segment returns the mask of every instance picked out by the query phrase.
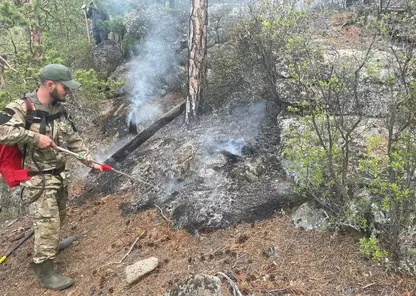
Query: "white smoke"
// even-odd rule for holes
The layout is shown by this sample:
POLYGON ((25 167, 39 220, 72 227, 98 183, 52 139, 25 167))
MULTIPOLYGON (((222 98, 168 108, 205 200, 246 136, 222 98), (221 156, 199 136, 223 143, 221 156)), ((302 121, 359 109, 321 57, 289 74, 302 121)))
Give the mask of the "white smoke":
POLYGON ((263 120, 266 112, 266 105, 263 101, 255 104, 234 108, 230 114, 217 123, 212 122, 213 126, 208 129, 207 132, 201 135, 200 141, 202 144, 203 149, 207 149, 208 153, 216 153, 219 151, 224 150, 235 155, 241 156, 243 147, 255 139, 258 135, 261 121, 263 120))
POLYGON ((94 159, 99 162, 104 162, 107 160, 115 153, 121 148, 129 142, 133 137, 132 135, 129 135, 122 138, 116 142, 114 143, 104 151, 101 151, 97 152, 94 159))
POLYGON ((134 81, 134 85, 131 97, 132 105, 127 120, 137 125, 149 123, 163 115, 163 110, 158 99, 162 94, 164 85, 163 81, 170 71, 177 69, 178 65, 178 58, 173 44, 177 35, 176 28, 177 21, 171 16, 162 14, 158 18, 153 15, 153 20, 150 25, 150 29, 145 40, 136 46, 139 55, 132 64, 130 70, 134 81))

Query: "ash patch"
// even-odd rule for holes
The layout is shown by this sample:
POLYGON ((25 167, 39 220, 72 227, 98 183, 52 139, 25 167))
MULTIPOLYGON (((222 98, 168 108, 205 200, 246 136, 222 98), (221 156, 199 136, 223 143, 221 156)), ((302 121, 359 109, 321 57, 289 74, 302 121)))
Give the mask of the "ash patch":
POLYGON ((254 103, 231 105, 221 111, 202 118, 199 125, 190 130, 184 129, 183 118, 177 118, 132 153, 123 161, 117 164, 117 168, 148 183, 131 181, 123 177, 111 175, 101 176, 96 180, 105 186, 98 187, 94 194, 112 194, 125 190, 132 191, 134 204, 121 210, 125 213, 145 210, 155 205, 161 208, 177 227, 185 229, 192 233, 227 227, 238 221, 254 221, 268 218, 281 208, 297 202, 298 198, 286 176, 278 158, 280 132, 276 116, 277 108, 271 104, 264 101, 254 103))

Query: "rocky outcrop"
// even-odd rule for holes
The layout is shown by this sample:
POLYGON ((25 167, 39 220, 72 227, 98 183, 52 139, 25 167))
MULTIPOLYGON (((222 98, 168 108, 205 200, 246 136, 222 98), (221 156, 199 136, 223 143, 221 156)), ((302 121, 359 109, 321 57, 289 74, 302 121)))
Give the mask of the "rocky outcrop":
POLYGON ((93 61, 94 69, 98 72, 101 77, 105 78, 109 77, 112 72, 123 62, 123 58, 119 47, 116 43, 110 40, 106 40, 93 48, 93 61))
MULTIPOLYGON (((362 116, 372 118, 382 118, 388 115, 389 109, 399 93, 398 89, 390 87, 387 82, 391 74, 397 66, 392 55, 379 50, 373 50, 364 67, 359 71, 357 80, 351 79, 354 75, 353 71, 359 67, 366 54, 365 50, 345 49, 334 51, 329 49, 325 53, 321 71, 325 74, 326 68, 335 67, 337 70, 336 74, 352 87, 351 84, 357 85, 357 92, 354 97, 351 93, 340 93, 339 95, 342 100, 342 109, 345 115, 353 115, 362 114, 362 116)), ((299 88, 287 79, 279 79, 276 84, 276 89, 282 100, 292 103, 300 103, 313 93, 319 93, 319 88, 309 85, 311 93, 299 92, 299 88)), ((290 77, 284 65, 279 65, 282 77, 290 77)), ((312 83, 318 83, 318 80, 312 83)))
MULTIPOLYGON (((399 270, 405 273, 410 274, 414 276, 416 275, 416 228, 413 224, 413 226, 409 226, 405 229, 403 229, 399 235, 398 241, 399 251, 399 267, 398 265, 399 270)), ((414 221, 414 216, 413 219, 414 221)))
POLYGON ((309 230, 315 230, 320 231, 324 230, 328 226, 328 222, 324 210, 317 208, 310 203, 303 203, 293 214, 292 212, 291 218, 294 225, 298 228, 309 230))

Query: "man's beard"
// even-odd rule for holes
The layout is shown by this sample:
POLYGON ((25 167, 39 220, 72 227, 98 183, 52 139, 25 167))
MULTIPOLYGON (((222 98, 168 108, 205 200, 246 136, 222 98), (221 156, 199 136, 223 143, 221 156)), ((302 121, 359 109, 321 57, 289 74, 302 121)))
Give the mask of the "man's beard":
POLYGON ((58 101, 65 102, 66 100, 66 95, 65 95, 62 97, 59 96, 57 89, 54 89, 53 91, 48 94, 55 100, 53 101, 58 101))

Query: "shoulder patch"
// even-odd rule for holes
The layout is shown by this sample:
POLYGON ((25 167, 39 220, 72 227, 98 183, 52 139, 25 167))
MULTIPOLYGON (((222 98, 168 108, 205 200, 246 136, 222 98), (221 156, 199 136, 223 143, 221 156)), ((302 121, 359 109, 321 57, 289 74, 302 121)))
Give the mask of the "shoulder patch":
POLYGON ((4 110, 0 111, 0 125, 2 125, 10 121, 10 120, 14 114, 14 111, 12 109, 6 108, 4 110))

